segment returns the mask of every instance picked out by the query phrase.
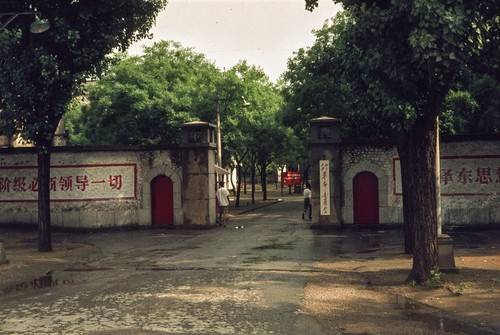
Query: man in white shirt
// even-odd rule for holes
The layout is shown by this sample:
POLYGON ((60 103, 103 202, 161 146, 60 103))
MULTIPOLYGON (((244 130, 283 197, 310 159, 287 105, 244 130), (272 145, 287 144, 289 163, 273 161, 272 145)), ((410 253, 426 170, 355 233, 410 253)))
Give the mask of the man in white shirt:
POLYGON ((305 219, 305 215, 309 210, 309 219, 313 218, 312 217, 312 209, 311 198, 312 194, 311 189, 311 185, 308 183, 307 183, 303 193, 304 199, 304 206, 303 208, 302 219, 305 219))
POLYGON ((229 204, 229 192, 224 186, 224 182, 219 182, 219 188, 216 193, 216 197, 218 202, 219 210, 218 217, 219 215, 219 226, 223 226, 226 227, 227 217, 228 208, 229 204))

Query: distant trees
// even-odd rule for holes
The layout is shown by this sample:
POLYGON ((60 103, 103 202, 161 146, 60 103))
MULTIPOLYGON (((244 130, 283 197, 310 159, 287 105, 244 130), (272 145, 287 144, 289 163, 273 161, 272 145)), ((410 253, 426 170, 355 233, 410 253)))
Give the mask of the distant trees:
MULTIPOLYGON (((234 161, 234 166, 237 170, 237 174, 241 175, 241 169, 246 168, 250 173, 252 181, 256 181, 256 172, 259 171, 263 194, 263 199, 267 200, 267 174, 270 164, 277 161, 282 153, 293 148, 284 146, 288 135, 285 128, 278 121, 277 115, 281 111, 283 102, 281 95, 261 69, 250 65, 243 61, 234 66, 229 72, 241 79, 243 94, 250 104, 244 109, 236 109, 224 118, 223 129, 222 133, 226 141, 228 150, 234 161)), ((237 201, 241 186, 241 182, 237 188, 237 201)), ((254 187, 252 187, 252 202, 254 199, 254 187)))
POLYGON ((453 134, 486 133, 500 133, 500 76, 497 72, 495 79, 495 69, 491 68, 491 73, 472 73, 462 74, 459 78, 456 84, 446 97, 442 115, 440 120, 441 124, 441 132, 453 134))
POLYGON ((115 65, 109 68, 105 76, 94 83, 88 83, 84 102, 74 104, 66 118, 66 125, 72 144, 89 145, 169 144, 179 142, 179 127, 182 123, 193 120, 199 120, 216 123, 217 109, 221 115, 222 161, 224 166, 236 169, 239 182, 235 185, 237 193, 236 204, 239 205, 240 192, 245 173, 250 173, 251 180, 255 181, 259 171, 263 192, 263 198, 267 199, 266 176, 270 165, 279 161, 290 148, 286 144, 293 135, 278 122, 277 114, 282 109, 283 97, 261 69, 242 61, 228 70, 221 71, 202 55, 171 41, 162 41, 145 48, 142 56, 117 56, 115 65), (243 107, 244 98, 249 104, 243 107))
POLYGON ((179 142, 179 126, 183 123, 196 119, 211 118, 215 103, 214 95, 220 74, 218 69, 202 55, 171 41, 162 41, 144 49, 144 55, 131 57, 119 55, 116 64, 110 68, 100 80, 87 85, 86 103, 76 105, 66 119, 66 124, 70 132, 70 143, 82 145, 137 145, 175 143, 179 142))

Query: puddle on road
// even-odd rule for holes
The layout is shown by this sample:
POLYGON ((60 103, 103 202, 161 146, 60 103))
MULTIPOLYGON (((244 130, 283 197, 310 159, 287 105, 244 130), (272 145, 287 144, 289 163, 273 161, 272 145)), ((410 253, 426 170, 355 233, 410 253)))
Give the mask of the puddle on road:
POLYGON ((96 272, 114 270, 111 268, 69 268, 62 271, 67 272, 96 272))
POLYGON ((378 249, 367 249, 363 250, 357 251, 357 253, 372 253, 378 251, 378 249))
POLYGON ((408 299, 401 295, 396 295, 396 309, 400 309, 409 320, 421 322, 426 324, 429 330, 438 330, 453 334, 488 335, 492 335, 499 334, 500 329, 494 330, 490 330, 462 322, 446 316, 440 315, 438 310, 424 305, 410 299, 408 299))
POLYGON ((72 268, 59 272, 49 271, 43 276, 22 282, 16 284, 2 289, 1 294, 7 294, 28 291, 35 291, 52 288, 71 285, 80 285, 88 282, 80 272, 103 271, 103 269, 70 269, 72 268))
POLYGON ((289 250, 293 249, 293 243, 290 242, 285 244, 281 243, 273 243, 271 244, 254 247, 251 249, 258 250, 289 250))

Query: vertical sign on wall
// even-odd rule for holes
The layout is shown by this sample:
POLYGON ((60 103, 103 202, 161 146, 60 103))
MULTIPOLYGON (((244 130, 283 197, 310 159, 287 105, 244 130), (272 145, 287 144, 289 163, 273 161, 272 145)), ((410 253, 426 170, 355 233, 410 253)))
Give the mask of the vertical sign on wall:
POLYGON ((330 215, 330 175, 329 160, 320 160, 319 165, 320 179, 319 177, 320 183, 320 215, 330 215))

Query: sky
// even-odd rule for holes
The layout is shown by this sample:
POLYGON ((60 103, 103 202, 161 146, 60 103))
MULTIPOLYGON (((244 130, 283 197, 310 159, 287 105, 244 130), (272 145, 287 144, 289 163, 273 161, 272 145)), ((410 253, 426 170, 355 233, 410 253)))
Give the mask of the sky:
POLYGON ((241 60, 247 60, 249 64, 261 67, 273 83, 286 69, 287 61, 295 51, 312 45, 315 39, 312 30, 321 28, 326 20, 334 16, 341 8, 330 0, 320 0, 318 8, 314 12, 305 11, 305 0, 169 0, 168 7, 157 16, 156 25, 152 28, 153 40, 142 40, 132 45, 127 52, 131 55, 141 55, 143 45, 152 45, 155 41, 168 40, 180 42, 183 47, 193 48, 195 52, 205 54, 206 58, 222 70, 234 66, 241 60))

